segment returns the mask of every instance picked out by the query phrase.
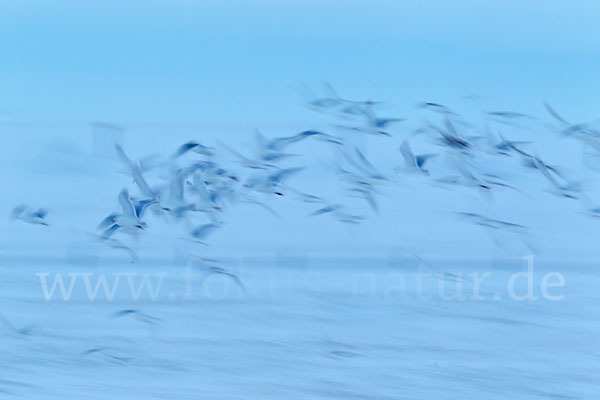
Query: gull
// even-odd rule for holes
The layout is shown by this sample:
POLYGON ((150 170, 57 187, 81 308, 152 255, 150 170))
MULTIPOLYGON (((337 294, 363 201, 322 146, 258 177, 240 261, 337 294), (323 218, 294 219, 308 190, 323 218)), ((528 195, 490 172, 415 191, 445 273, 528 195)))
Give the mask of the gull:
POLYGON ((581 212, 586 215, 587 215, 596 219, 600 219, 600 206, 591 199, 584 194, 586 193, 582 193, 580 200, 584 207, 585 207, 585 211, 581 212))
MULTIPOLYGON (((589 166, 594 164, 590 164, 590 160, 597 158, 600 153, 600 131, 585 123, 572 125, 557 115, 555 116, 558 120, 569 126, 562 131, 562 135, 574 138, 580 141, 585 146, 584 151, 584 162, 589 166)), ((597 169, 594 167, 589 167, 592 169, 597 169)), ((549 111, 554 109, 550 109, 549 111)))
POLYGON ((600 206, 591 206, 586 209, 585 214, 591 217, 598 219, 600 219, 600 206))
POLYGON ((373 108, 374 103, 370 103, 365 109, 365 113, 367 120, 367 127, 368 133, 375 134, 380 134, 388 136, 392 136, 384 130, 391 124, 402 122, 406 119, 403 118, 383 118, 377 117, 375 112, 373 108))
MULTIPOLYGON (((104 244, 114 249, 119 250, 124 250, 129 255, 131 263, 139 263, 140 259, 137 254, 130 246, 126 245, 118 239, 109 236, 114 232, 109 232, 111 233, 106 233, 102 235, 92 235, 95 239, 104 244)), ((112 225, 108 230, 116 231, 117 228, 113 228, 112 225)))
POLYGON ((244 187, 250 188, 259 192, 270 194, 273 193, 277 195, 282 196, 281 188, 284 180, 304 169, 303 167, 295 167, 293 168, 288 168, 277 170, 266 175, 257 175, 250 177, 244 187))
POLYGON ((434 125, 429 126, 442 136, 441 143, 446 146, 450 148, 457 149, 462 151, 466 151, 472 147, 470 143, 466 140, 459 137, 452 123, 449 119, 445 119, 445 124, 446 130, 445 130, 434 125))
POLYGON ((550 171, 559 177, 562 177, 562 174, 558 168, 543 162, 542 160, 528 153, 513 145, 512 149, 522 156, 522 165, 528 168, 533 169, 539 169, 539 166, 542 166, 549 171, 550 171))
POLYGON ((118 353, 118 350, 105 347, 93 347, 81 353, 81 356, 102 355, 108 360, 113 363, 125 364, 132 360, 132 358, 115 354, 118 353))
POLYGON ((329 92, 329 96, 317 97, 305 86, 304 87, 306 95, 308 95, 304 97, 313 97, 306 101, 308 108, 321 112, 325 112, 330 111, 335 108, 340 106, 343 104, 343 100, 339 98, 339 97, 329 83, 325 83, 325 89, 329 92))
POLYGON ((169 212, 173 215, 178 218, 185 214, 186 211, 194 210, 194 204, 186 203, 184 196, 184 183, 190 169, 182 168, 178 169, 174 166, 172 166, 170 171, 168 197, 165 202, 161 202, 161 208, 164 210, 169 212))
MULTIPOLYGON (((397 250, 401 250, 401 254, 414 258, 417 265, 417 271, 422 271, 426 269, 436 273, 437 275, 443 277, 441 278, 445 280, 456 281, 463 281, 462 277, 453 273, 448 272, 437 266, 427 261, 422 257, 413 251, 408 248, 402 247, 397 250)), ((405 264, 408 260, 402 262, 403 267, 406 266, 405 264)))
POLYGON ((100 240, 102 241, 110 247, 114 249, 120 250, 124 250, 129 255, 131 263, 139 263, 140 259, 136 252, 129 246, 126 245, 117 239, 106 236, 100 236, 100 240))
POLYGON ((543 103, 547 111, 557 120, 565 125, 571 125, 570 123, 566 121, 563 117, 560 116, 548 102, 544 101, 544 103, 543 103))
POLYGON ((523 145, 531 143, 530 141, 522 141, 508 140, 504 138, 502 134, 498 134, 500 140, 493 144, 493 150, 499 154, 504 155, 508 155, 511 150, 515 151, 515 147, 519 145, 523 145))
POLYGON ((45 208, 40 208, 36 210, 31 208, 24 204, 22 204, 13 208, 10 215, 12 220, 18 219, 27 223, 39 225, 48 226, 48 224, 45 219, 48 212, 45 208))
POLYGON ((205 273, 203 280, 206 280, 210 276, 215 275, 221 275, 229 278, 234 281, 239 288, 244 292, 246 292, 245 286, 236 274, 233 273, 217 260, 203 257, 198 257, 193 255, 189 255, 189 260, 188 265, 190 265, 196 269, 198 269, 205 273))
POLYGON ((369 134, 379 136, 384 136, 391 137, 392 135, 388 132, 376 127, 368 125, 359 127, 355 126, 336 125, 336 127, 349 130, 351 131, 369 134))
POLYGON ((303 139, 305 138, 301 136, 284 137, 273 139, 266 139, 258 130, 254 133, 258 151, 257 153, 260 160, 266 163, 270 162, 274 162, 288 158, 298 156, 297 154, 289 153, 285 153, 283 150, 291 144, 303 139))
POLYGON ((140 311, 136 309, 123 309, 113 314, 112 317, 114 318, 126 316, 132 316, 140 321, 149 325, 156 325, 160 320, 160 319, 149 315, 140 311))
POLYGON ((189 141, 180 146, 175 152, 171 158, 176 158, 190 151, 194 152, 198 154, 210 157, 214 155, 215 148, 205 146, 198 143, 194 141, 189 141))
POLYGON ((309 101, 309 108, 323 112, 329 112, 333 111, 342 116, 348 116, 353 117, 366 115, 366 108, 371 107, 379 103, 371 101, 355 101, 342 98, 329 83, 325 83, 325 89, 328 93, 328 96, 309 101))
POLYGON ((443 105, 438 103, 428 102, 423 102, 418 105, 419 108, 426 109, 439 113, 447 115, 457 115, 451 109, 443 105))
MULTIPOLYGON (((437 154, 426 154, 414 155, 411 148, 410 144, 408 140, 404 140, 401 145, 399 149, 403 157, 405 166, 404 167, 404 172, 418 172, 426 175, 430 175, 428 171, 425 167, 426 162, 430 159, 437 156, 437 154)), ((396 173, 401 169, 396 168, 396 173)))
POLYGON ((196 242, 204 243, 203 239, 207 238, 209 236, 217 230, 221 226, 218 224, 212 223, 208 223, 196 227, 191 230, 190 234, 196 242))
POLYGON ((476 224, 489 228, 496 229, 503 229, 512 231, 518 233, 522 233, 528 229, 525 226, 514 223, 493 219, 484 216, 480 214, 469 212, 461 212, 456 213, 470 220, 476 224))
POLYGON ((343 108, 337 111, 344 116, 359 117, 357 116, 364 117, 368 116, 365 107, 369 107, 376 104, 370 101, 359 101, 343 100, 343 108))
POLYGON ((140 221, 133 203, 130 198, 127 189, 123 189, 120 193, 118 197, 119 202, 122 209, 122 214, 112 214, 108 216, 99 224, 98 229, 105 229, 102 236, 109 237, 117 231, 121 230, 127 233, 137 234, 138 230, 143 230, 146 226, 146 224, 140 221))
POLYGON ((266 169, 276 169, 277 167, 275 164, 269 163, 262 160, 257 160, 246 157, 232 148, 223 143, 219 142, 220 145, 225 148, 232 153, 239 159, 238 162, 241 165, 246 168, 253 169, 259 169, 261 170, 266 169))
POLYGON ((202 175, 200 171, 196 171, 193 176, 193 185, 194 189, 198 195, 198 200, 194 207, 194 211, 210 213, 214 212, 215 210, 219 211, 223 210, 216 204, 216 197, 214 193, 210 193, 207 188, 205 182, 202 178, 202 175))
POLYGON ((296 193, 296 198, 301 201, 307 203, 324 203, 323 199, 317 196, 301 192, 297 190, 291 189, 290 189, 295 195, 296 193))
POLYGON ((581 188, 579 184, 575 182, 571 182, 565 181, 565 183, 560 183, 550 172, 545 163, 542 162, 538 157, 534 157, 533 160, 536 167, 551 184, 553 188, 549 190, 549 192, 559 197, 563 197, 573 199, 578 199, 581 188))
POLYGON ((267 211, 274 216, 278 218, 282 218, 281 217, 275 210, 263 203, 255 199, 248 195, 243 193, 238 193, 237 198, 240 202, 244 203, 253 204, 257 205, 263 208, 267 211))
POLYGON ((562 131, 562 136, 570 136, 578 139, 591 138, 597 139, 600 138, 600 131, 591 127, 588 123, 580 123, 579 124, 571 125, 562 131))
MULTIPOLYGON (((503 231, 518 235, 524 239, 528 232, 526 227, 522 225, 510 222, 490 218, 477 213, 467 212, 459 212, 457 214, 472 222, 485 228, 487 232, 496 245, 501 246, 501 242, 494 232, 503 231)), ((531 251, 535 251, 535 248, 525 239, 524 243, 531 251)))
POLYGON ((358 147, 354 147, 354 152, 357 157, 356 161, 349 153, 345 152, 342 153, 345 159, 353 166, 360 171, 365 174, 368 179, 383 181, 387 181, 387 178, 377 170, 375 166, 370 162, 364 154, 358 147))
POLYGON ((373 194, 377 192, 376 189, 375 184, 381 180, 387 178, 380 178, 380 180, 375 180, 372 175, 369 177, 365 177, 342 168, 338 167, 339 172, 350 185, 351 185, 348 190, 352 197, 359 197, 364 199, 373 210, 373 211, 378 212, 378 207, 373 194))
POLYGON ((373 195, 373 191, 363 187, 354 187, 356 188, 351 188, 350 187, 349 192, 354 193, 356 193, 355 197, 359 197, 365 200, 367 203, 375 213, 378 213, 379 209, 378 205, 373 195))
POLYGON ((533 119, 533 117, 529 116, 529 115, 517 112, 505 111, 493 111, 489 112, 486 112, 487 115, 494 117, 498 117, 508 119, 520 119, 524 118, 533 119))
POLYGON ((523 113, 508 111, 490 111, 485 113, 488 118, 492 120, 506 125, 513 126, 519 126, 518 122, 528 120, 535 120, 535 118, 529 115, 523 113))
POLYGON ((373 116, 369 118, 369 123, 373 128, 384 129, 390 124, 405 121, 405 119, 403 118, 381 118, 373 116))
POLYGON ((325 110, 329 110, 342 104, 341 100, 328 97, 321 97, 307 102, 309 107, 318 111, 325 110))
POLYGON ((2 315, 0 315, 0 323, 8 330, 13 334, 16 335, 28 336, 32 334, 33 330, 34 327, 32 325, 21 328, 20 329, 15 327, 2 315))
POLYGON ((519 189, 505 183, 498 181, 498 177, 490 174, 482 174, 485 178, 480 178, 474 175, 463 163, 465 162, 457 161, 456 166, 462 176, 457 177, 453 176, 436 180, 437 182, 449 184, 456 184, 471 188, 482 189, 489 192, 495 186, 509 188, 523 194, 519 189))
POLYGON ((330 214, 339 221, 343 223, 352 224, 358 224, 364 220, 364 217, 357 215, 353 215, 342 211, 343 207, 341 204, 329 204, 313 212, 308 216, 317 216, 325 214, 330 214))
POLYGON ((311 216, 316 216, 333 212, 338 210, 342 208, 342 204, 332 204, 321 208, 317 210, 310 214, 308 215, 311 216))
POLYGON ((192 182, 185 180, 191 192, 197 194, 199 198, 194 207, 193 211, 207 212, 222 211, 221 204, 225 201, 233 201, 235 194, 236 186, 240 179, 235 175, 213 163, 204 163, 198 168, 193 165, 189 171, 196 171, 192 173, 192 182))
POLYGON ((154 192, 150 188, 143 176, 141 168, 139 163, 134 162, 129 158, 121 147, 121 146, 115 143, 115 147, 117 155, 121 160, 129 169, 134 182, 137 184, 143 194, 151 198, 155 198, 156 196, 154 192))
POLYGON ((231 184, 231 181, 238 182, 239 180, 235 174, 230 172, 223 168, 213 161, 201 161, 193 164, 187 168, 187 175, 193 174, 194 172, 199 171, 203 174, 203 178, 207 184, 216 185, 220 183, 227 182, 227 184, 231 184))
POLYGON ((261 139, 261 148, 264 153, 271 152, 279 152, 289 145, 296 143, 308 138, 313 138, 340 145, 342 144, 340 139, 323 132, 315 130, 306 130, 288 137, 283 137, 272 139, 267 141, 263 138, 261 139))
POLYGON ((144 215, 146 210, 151 206, 158 203, 159 202, 155 199, 141 199, 131 198, 132 203, 134 207, 137 218, 139 219, 143 218, 144 215))

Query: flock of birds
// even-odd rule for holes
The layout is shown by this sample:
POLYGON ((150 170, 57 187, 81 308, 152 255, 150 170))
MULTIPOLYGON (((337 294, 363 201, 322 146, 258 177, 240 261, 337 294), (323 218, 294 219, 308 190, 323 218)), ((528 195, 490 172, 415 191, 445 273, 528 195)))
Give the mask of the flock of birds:
MULTIPOLYGON (((207 245, 211 235, 223 226, 229 209, 239 203, 251 204, 277 217, 278 213, 269 205, 272 196, 290 198, 313 207, 308 217, 330 216, 345 224, 360 224, 371 215, 378 213, 381 188, 405 174, 420 176, 436 185, 479 192, 484 200, 497 190, 509 190, 527 196, 517 184, 477 166, 477 159, 490 156, 500 162, 518 161, 524 168, 535 172, 547 182, 549 193, 563 198, 582 201, 589 215, 600 218, 600 207, 591 206, 580 184, 572 179, 559 167, 543 160, 530 149, 530 141, 512 140, 490 130, 472 136, 468 133, 480 132, 449 107, 433 102, 422 103, 418 107, 430 115, 421 126, 405 135, 398 148, 400 164, 388 172, 382 172, 367 156, 363 148, 348 139, 349 135, 368 135, 390 140, 401 127, 405 119, 380 117, 377 112, 381 103, 370 101, 355 101, 342 98, 330 86, 325 96, 309 95, 306 101, 308 108, 335 118, 334 134, 319 130, 307 130, 288 136, 267 138, 259 132, 255 133, 256 150, 252 155, 221 142, 215 147, 193 141, 182 144, 169 154, 133 160, 120 145, 115 144, 116 156, 133 182, 132 187, 122 189, 117 195, 119 210, 106 216, 98 225, 97 240, 110 247, 126 251, 133 262, 140 260, 134 249, 138 239, 149 227, 151 218, 161 218, 176 222, 185 233, 185 240, 207 245), (360 211, 348 206, 346 200, 331 201, 322 196, 292 187, 288 180, 304 171, 307 166, 288 166, 290 161, 298 160, 298 154, 291 152, 299 144, 308 142, 313 146, 328 146, 335 155, 329 164, 332 172, 344 189, 344 198, 362 205, 360 211), (419 154, 413 150, 415 139, 421 137, 427 140, 432 151, 419 154), (235 160, 236 168, 230 168, 224 161, 227 155, 235 160), (442 165, 441 173, 432 173, 433 164, 442 165)), ((582 142, 589 154, 600 156, 600 130, 590 124, 568 122, 545 102, 548 113, 554 120, 554 128, 562 135, 582 142)), ((475 212, 459 212, 460 217, 491 230, 525 233, 528 228, 516 223, 497 219, 475 212)), ((11 217, 32 224, 47 225, 47 210, 20 205, 12 210, 11 217)), ((509 125, 525 124, 535 118, 517 112, 494 111, 485 113, 487 121, 509 125)), ((203 259, 205 271, 234 276, 215 260, 203 259)))

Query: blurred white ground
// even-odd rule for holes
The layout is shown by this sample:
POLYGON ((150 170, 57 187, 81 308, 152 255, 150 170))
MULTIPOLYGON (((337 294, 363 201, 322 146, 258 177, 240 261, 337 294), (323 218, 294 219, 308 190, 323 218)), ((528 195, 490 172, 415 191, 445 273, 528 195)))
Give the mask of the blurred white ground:
MULTIPOLYGON (((406 260, 305 259, 301 260, 232 260, 232 267, 246 286, 245 294, 223 276, 213 276, 204 281, 201 274, 194 275, 187 293, 184 265, 158 260, 142 267, 114 262, 96 266, 48 260, 48 264, 3 259, 1 291, 3 317, 19 332, 0 326, 0 390, 3 398, 53 399, 66 398, 95 399, 197 399, 274 398, 357 399, 482 399, 593 399, 600 389, 596 374, 600 366, 598 277, 593 265, 535 264, 534 293, 539 299, 516 301, 507 296, 506 285, 511 275, 526 270, 525 261, 482 262, 437 261, 435 271, 426 267, 424 271, 463 274, 462 300, 445 300, 439 297, 437 276, 424 276, 422 293, 415 284, 415 261, 406 260), (103 288, 91 302, 80 277, 68 302, 63 300, 58 288, 51 300, 46 302, 37 273, 50 271, 49 284, 57 274, 78 273, 89 273, 93 288, 100 274, 106 274, 110 288, 114 282, 112 273, 137 272, 136 284, 145 272, 156 290, 159 274, 166 274, 154 301, 145 289, 137 301, 132 300, 124 277, 112 301, 107 301, 103 288), (546 301, 540 294, 540 279, 550 271, 558 271, 565 276, 565 286, 549 289, 551 295, 565 295, 561 301, 546 301), (473 288, 468 273, 488 271, 492 275, 480 285, 481 300, 472 300, 473 288), (133 308, 153 318, 151 324, 132 315, 115 317, 114 312, 133 308), (186 294, 196 298, 183 299, 186 294)), ((519 295, 527 293, 526 280, 518 280, 514 290, 519 295)), ((447 295, 456 294, 456 280, 445 280, 447 295)))

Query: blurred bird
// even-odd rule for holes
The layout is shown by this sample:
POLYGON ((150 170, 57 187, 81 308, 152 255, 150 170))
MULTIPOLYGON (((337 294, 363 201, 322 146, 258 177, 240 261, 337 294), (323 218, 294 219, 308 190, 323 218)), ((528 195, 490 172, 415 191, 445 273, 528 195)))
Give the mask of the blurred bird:
POLYGON ((115 143, 116 152, 121 161, 127 166, 134 182, 137 184, 141 192, 146 196, 150 198, 156 198, 156 194, 151 189, 146 181, 143 176, 141 168, 139 164, 134 162, 129 158, 121 147, 121 146, 115 143))
POLYGON ((22 204, 13 208, 10 215, 12 220, 18 219, 27 223, 38 225, 48 226, 49 225, 45 220, 48 210, 41 208, 37 209, 33 209, 24 204, 22 204))
POLYGON ((215 149, 211 147, 204 146, 194 141, 189 141, 180 146, 175 152, 171 158, 177 158, 190 151, 202 155, 209 157, 213 156, 215 153, 215 149))
POLYGON ((432 158, 437 156, 437 154, 430 153, 428 154, 414 155, 410 146, 409 140, 404 140, 401 145, 399 149, 403 157, 404 161, 404 168, 397 167, 395 171, 414 172, 423 173, 421 174, 429 175, 429 171, 425 168, 425 164, 432 158))
POLYGON ((270 194, 275 194, 280 196, 284 195, 282 191, 283 181, 305 169, 302 167, 295 167, 293 168, 280 169, 270 173, 257 175, 250 177, 244 186, 259 192, 270 194))
POLYGON ((105 229, 102 236, 107 237, 112 236, 115 232, 120 231, 135 235, 146 227, 145 223, 141 222, 137 215, 136 210, 127 190, 128 189, 123 189, 118 196, 119 203, 122 209, 122 213, 113 213, 108 216, 99 224, 98 229, 105 229))

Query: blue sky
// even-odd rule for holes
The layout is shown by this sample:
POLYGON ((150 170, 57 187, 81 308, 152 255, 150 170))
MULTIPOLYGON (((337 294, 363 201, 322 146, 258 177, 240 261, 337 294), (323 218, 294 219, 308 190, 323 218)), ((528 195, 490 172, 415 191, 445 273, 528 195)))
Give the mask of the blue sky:
POLYGON ((593 1, 501 1, 357 1, 331 2, 309 1, 174 1, 80 2, 21 1, 0 3, 0 117, 12 119, 141 121, 231 123, 296 122, 307 118, 296 89, 302 82, 314 87, 327 79, 346 97, 382 99, 399 111, 423 99, 454 102, 464 95, 482 95, 493 105, 541 112, 540 102, 547 98, 562 110, 592 119, 600 84, 597 73, 600 62, 600 36, 596 32, 600 5, 593 1))

